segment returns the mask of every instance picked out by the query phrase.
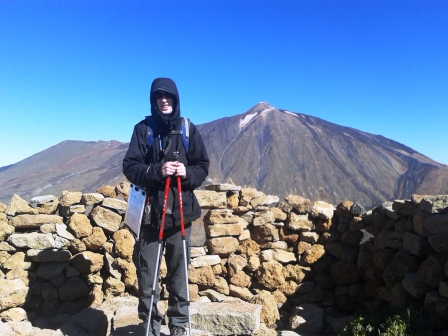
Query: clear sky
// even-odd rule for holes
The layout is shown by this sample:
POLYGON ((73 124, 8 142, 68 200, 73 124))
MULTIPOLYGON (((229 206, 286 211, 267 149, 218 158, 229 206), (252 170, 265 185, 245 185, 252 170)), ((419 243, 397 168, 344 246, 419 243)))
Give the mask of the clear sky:
POLYGON ((448 164, 448 0, 424 0, 355 1, 329 0, 258 0, 162 0, 129 1, 103 0, 0 0, 0 166, 12 164, 65 140, 110 140, 129 141, 133 126, 149 113, 149 88, 154 77, 172 77, 176 82, 180 92, 182 113, 198 124, 245 112, 260 101, 265 101, 275 107, 318 117, 334 123, 381 135, 406 145, 441 163, 448 164))

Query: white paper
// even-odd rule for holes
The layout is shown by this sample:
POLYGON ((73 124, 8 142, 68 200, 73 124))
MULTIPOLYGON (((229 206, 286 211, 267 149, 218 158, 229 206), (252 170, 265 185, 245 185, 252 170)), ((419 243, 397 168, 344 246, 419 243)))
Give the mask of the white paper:
POLYGON ((136 185, 131 184, 130 191, 127 204, 127 208, 124 222, 131 230, 134 234, 137 240, 139 239, 140 230, 141 226, 142 218, 146 202, 146 198, 147 194, 145 189, 136 185))

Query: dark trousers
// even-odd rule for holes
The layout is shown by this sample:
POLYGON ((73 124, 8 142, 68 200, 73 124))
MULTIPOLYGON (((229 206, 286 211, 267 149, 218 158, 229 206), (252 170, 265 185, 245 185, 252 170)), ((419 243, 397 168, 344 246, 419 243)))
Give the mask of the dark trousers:
MULTIPOLYGON (((184 262, 184 251, 180 226, 164 230, 164 233, 161 254, 165 247, 165 258, 167 266, 167 275, 165 279, 166 287, 169 294, 167 315, 169 319, 169 327, 178 326, 185 327, 188 321, 187 293, 188 287, 186 281, 184 262)), ((151 295, 156 267, 158 262, 157 257, 159 245, 158 238, 159 234, 159 230, 143 225, 139 240, 135 245, 133 258, 136 265, 139 285, 139 303, 138 308, 139 318, 146 322, 148 317, 151 300, 151 295)), ((160 296, 159 288, 157 284, 153 304, 151 320, 151 330, 154 335, 159 335, 160 327, 163 317, 157 306, 160 296)), ((188 264, 190 260, 190 243, 191 224, 185 226, 185 231, 187 260, 188 264)))

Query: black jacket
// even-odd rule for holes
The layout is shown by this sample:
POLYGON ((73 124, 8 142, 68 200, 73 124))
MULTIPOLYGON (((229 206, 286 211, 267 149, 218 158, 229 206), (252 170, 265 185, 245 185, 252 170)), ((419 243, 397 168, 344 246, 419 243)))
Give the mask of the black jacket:
MULTIPOLYGON (((169 135, 170 130, 180 130, 180 102, 176 84, 169 78, 158 78, 153 81, 150 94, 151 110, 151 116, 157 125, 157 129, 153 130, 155 139, 150 149, 148 146, 148 123, 146 119, 135 125, 128 151, 123 161, 123 172, 130 182, 146 188, 150 196, 152 219, 150 224, 154 227, 158 227, 162 215, 165 180, 162 175, 162 165, 175 151, 179 151, 179 159, 186 167, 186 179, 181 179, 182 193, 182 201, 185 223, 189 222, 200 217, 201 211, 193 190, 200 186, 208 175, 209 159, 201 136, 194 124, 190 122, 189 143, 189 150, 187 155, 180 135, 169 135), (167 91, 174 95, 173 112, 167 116, 159 112, 154 98, 154 92, 159 90, 167 91), (159 145, 159 137, 162 144, 162 151, 159 145)), ((165 221, 165 229, 180 224, 180 212, 178 200, 177 177, 171 177, 170 194, 168 207, 172 209, 171 214, 167 213, 165 221)))

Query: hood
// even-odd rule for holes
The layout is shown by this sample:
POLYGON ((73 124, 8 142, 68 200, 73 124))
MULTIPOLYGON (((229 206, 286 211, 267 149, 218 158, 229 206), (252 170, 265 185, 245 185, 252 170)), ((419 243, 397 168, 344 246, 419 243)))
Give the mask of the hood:
POLYGON ((152 83, 150 93, 151 114, 153 118, 158 127, 159 131, 164 132, 168 132, 174 129, 178 129, 180 125, 180 101, 178 92, 177 87, 175 83, 172 79, 168 78, 156 78, 152 83), (164 115, 158 110, 156 102, 154 96, 155 91, 166 91, 174 95, 173 112, 169 115, 164 115))

